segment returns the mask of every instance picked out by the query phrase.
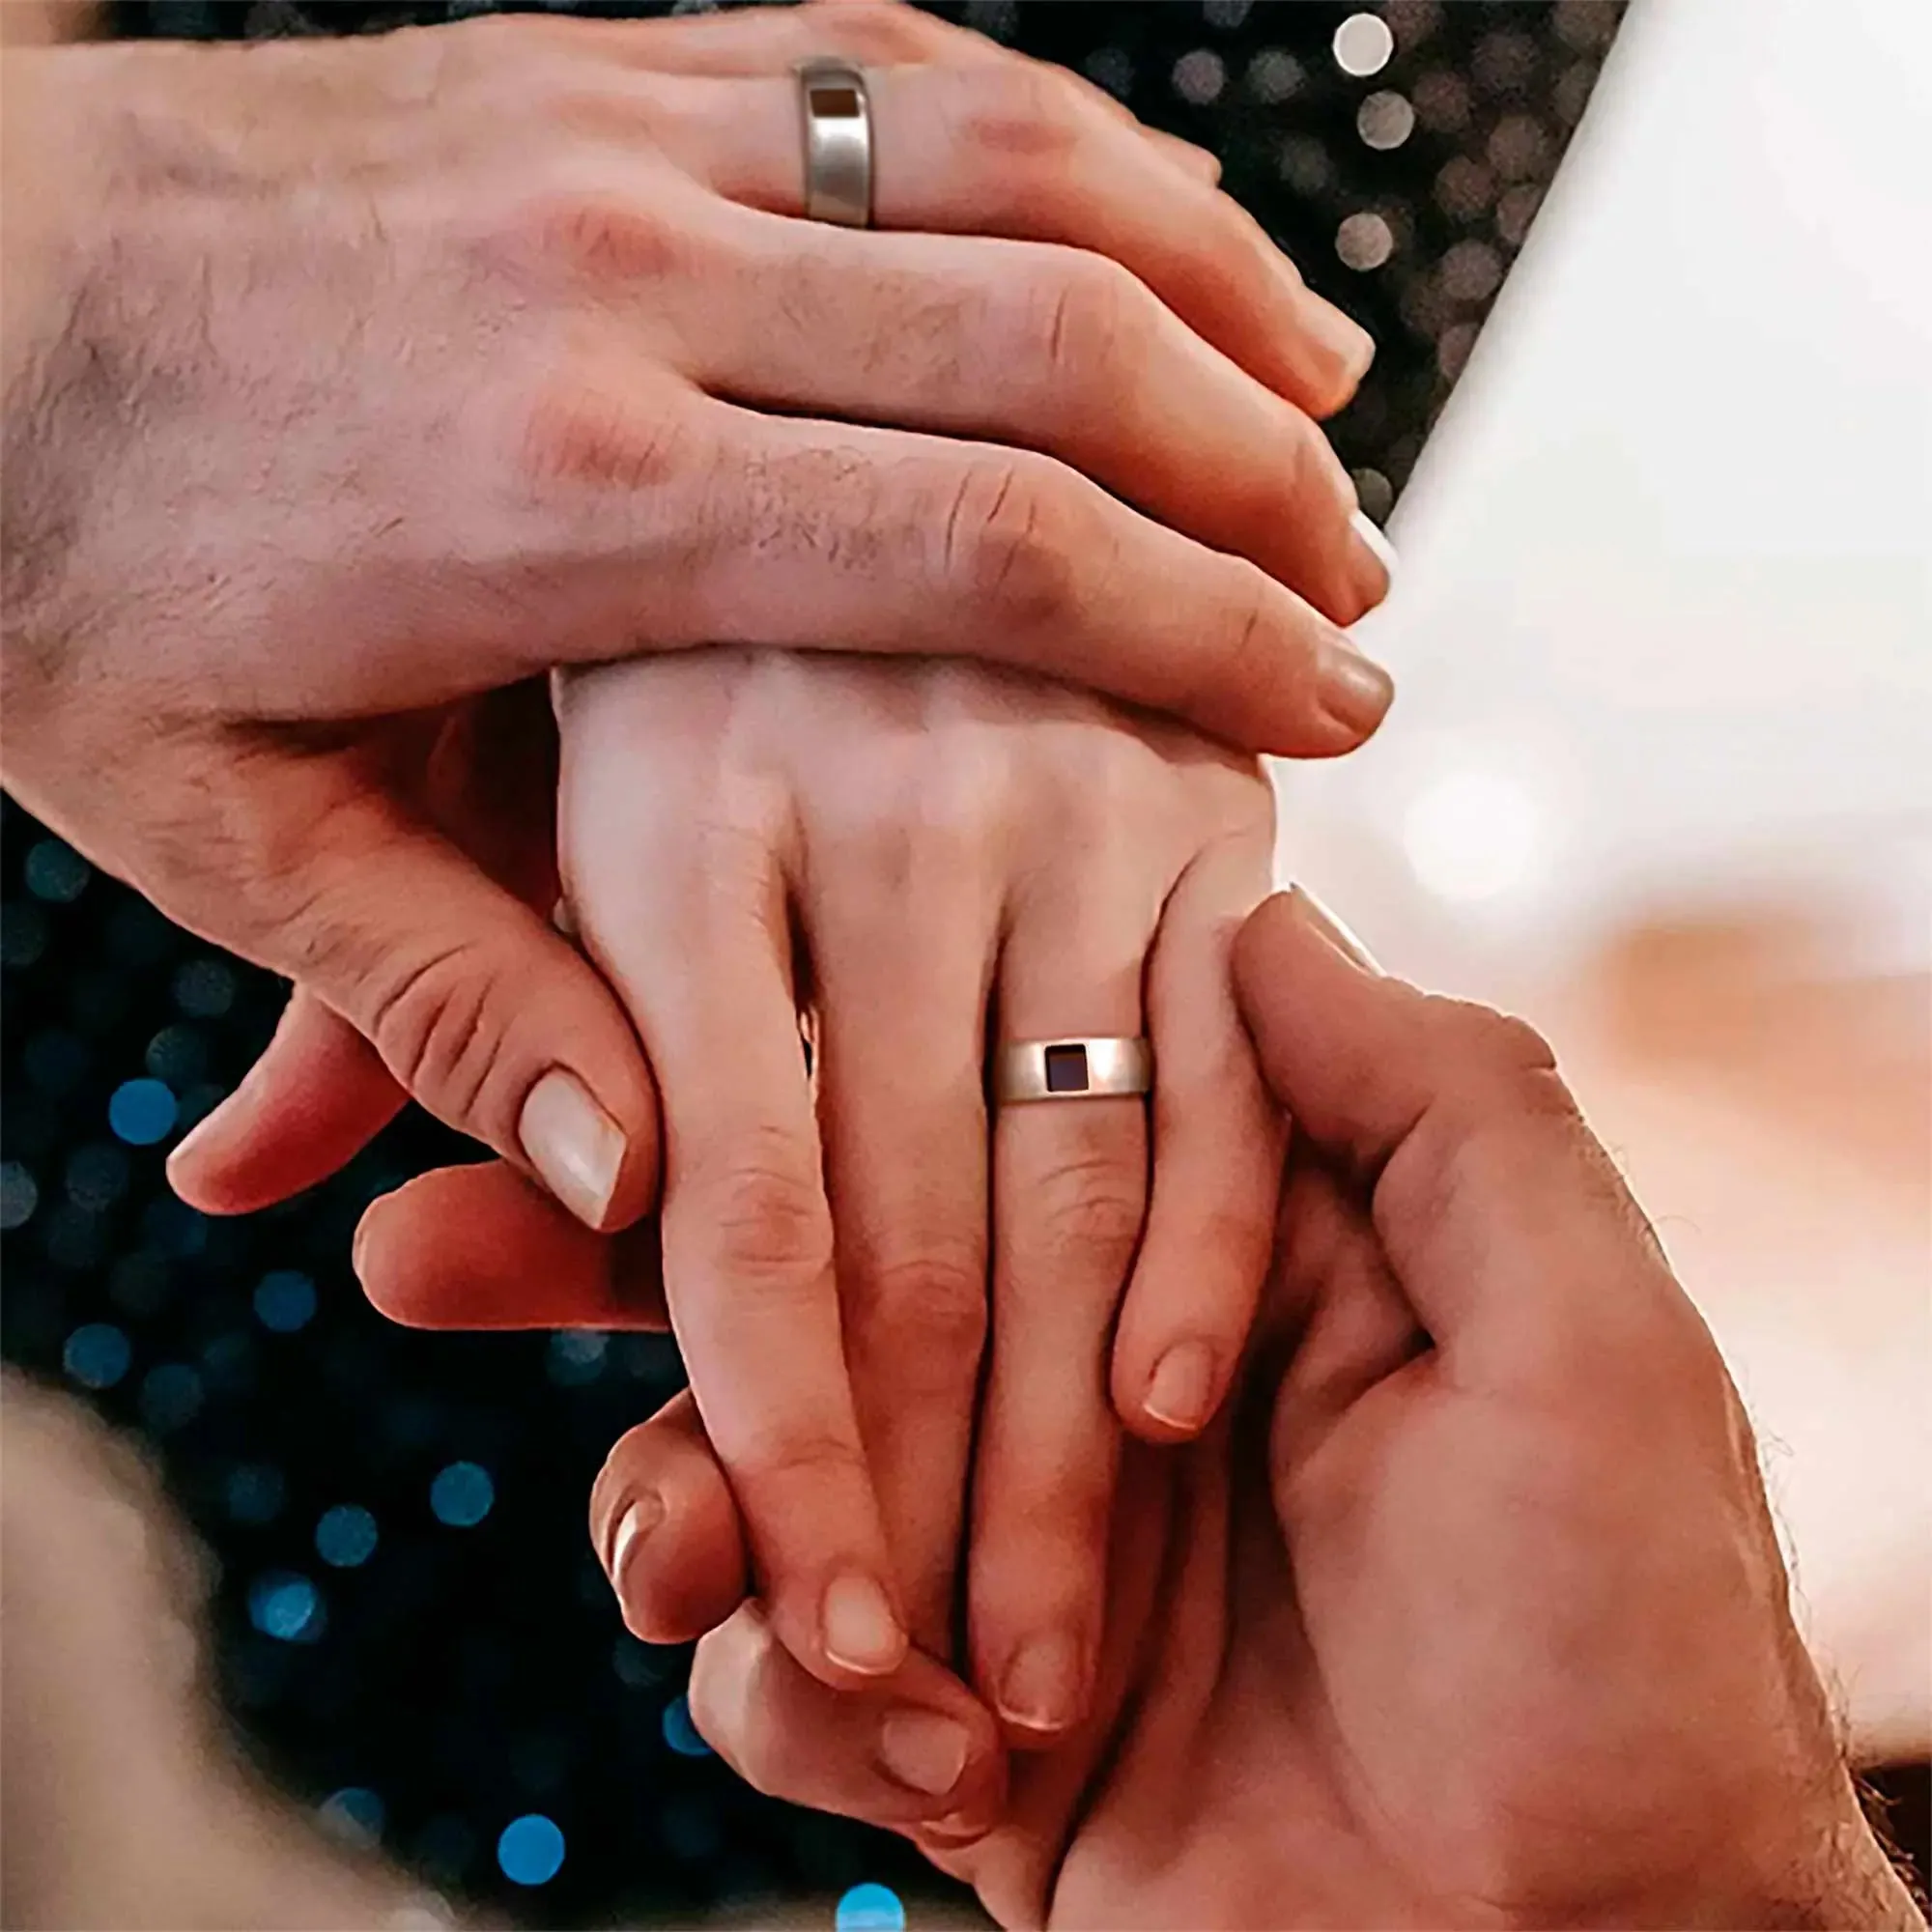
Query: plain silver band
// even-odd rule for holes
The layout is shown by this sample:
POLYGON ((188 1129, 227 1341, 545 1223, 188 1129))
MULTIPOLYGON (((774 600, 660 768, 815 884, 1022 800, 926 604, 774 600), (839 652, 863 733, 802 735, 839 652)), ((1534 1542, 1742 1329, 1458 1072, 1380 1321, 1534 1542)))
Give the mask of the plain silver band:
POLYGON ((1151 1045, 1143 1036, 1012 1041, 999 1045, 992 1054, 989 1084, 992 1100, 999 1105, 1042 1101, 1070 1101, 1121 1095, 1144 1095, 1151 1091, 1153 1070, 1151 1045), (1056 1087, 1049 1082, 1049 1054, 1071 1056, 1076 1050, 1084 1059, 1085 1085, 1056 1087))
POLYGON ((870 225, 872 159, 869 104, 863 71, 843 61, 821 59, 802 64, 797 70, 804 125, 805 213, 810 219, 862 229, 870 225))

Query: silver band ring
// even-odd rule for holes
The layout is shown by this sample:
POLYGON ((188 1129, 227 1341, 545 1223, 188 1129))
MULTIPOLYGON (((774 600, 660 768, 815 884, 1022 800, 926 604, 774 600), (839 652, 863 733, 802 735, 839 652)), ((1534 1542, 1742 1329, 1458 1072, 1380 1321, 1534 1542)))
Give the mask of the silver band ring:
POLYGON ((995 1104, 1147 1094, 1152 1086, 1152 1054, 1145 1037, 1099 1037, 1007 1042, 995 1047, 990 1065, 990 1093, 995 1104))
POLYGON ((804 123, 804 202, 807 218, 850 227, 869 227, 871 218, 872 151, 869 103, 863 71, 838 59, 817 59, 801 64, 797 70, 804 123))

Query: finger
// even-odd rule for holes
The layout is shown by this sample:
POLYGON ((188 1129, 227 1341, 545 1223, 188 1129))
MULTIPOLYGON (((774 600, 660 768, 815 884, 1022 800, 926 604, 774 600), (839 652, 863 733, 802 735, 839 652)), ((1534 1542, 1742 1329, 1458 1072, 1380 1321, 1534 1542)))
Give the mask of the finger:
MULTIPOLYGON (((1000 891, 980 845, 943 855, 928 821, 915 862, 908 848, 857 850, 802 908, 816 979, 819 1108, 827 1188, 835 1221, 845 1344, 862 1431, 916 1641, 936 1657, 951 1655, 954 1575, 981 1352, 988 1324, 986 1134, 981 1065, 1000 891)), ((834 800, 828 812, 827 838, 840 838, 834 800)), ((884 823, 907 823, 885 800, 884 823)))
POLYGON ((1251 559, 1342 625, 1353 622, 1385 597, 1390 578, 1379 554, 1357 533, 1355 489, 1319 427, 1202 337, 1120 262, 1080 249, 970 236, 868 233, 748 215, 733 272, 744 277, 743 298, 720 302, 713 288, 692 284, 687 306, 653 288, 651 301, 677 337, 682 371, 710 393, 763 409, 930 431, 1047 452, 1188 537, 1251 559))
POLYGON ((807 1673, 776 1640, 761 1606, 743 1605, 747 1554, 730 1488, 688 1391, 618 1442, 596 1482, 591 1504, 592 1542, 620 1600, 628 1628, 648 1642, 702 1640, 691 1677, 691 1708, 701 1731, 743 1777, 770 1794, 892 1827, 956 1816, 972 1835, 990 1827, 999 1810, 1005 1769, 988 1715, 951 1673, 916 1651, 892 1680, 834 1692, 807 1673))
POLYGON ((1143 128, 1144 134, 1161 154, 1197 180, 1211 187, 1218 187, 1223 172, 1221 160, 1212 151, 1160 129, 1143 128))
MULTIPOLYGON (((1068 1731, 1088 1711, 1101 1630, 1108 1525, 1120 1443, 1107 1394, 1106 1359, 1115 1313, 1140 1236, 1147 1197, 1147 1126, 1144 1100, 1122 1096, 1002 1105, 994 1122, 994 1341, 975 1473, 969 1602, 974 1674, 1005 1722, 1009 1741, 1037 1747, 1068 1731)), ((1006 1041, 1141 1034, 1142 971, 1166 882, 1103 875, 1104 858, 1068 877, 1058 875, 1015 908, 998 977, 998 1036, 1006 1041)))
MULTIPOLYGON (((576 769, 624 769, 623 707, 581 703, 569 687, 561 696, 568 753, 564 808, 570 897, 586 944, 635 1017, 665 1093, 666 1178, 662 1236, 668 1298, 697 1404, 744 1511, 758 1582, 786 1646, 836 1686, 892 1672, 904 1658, 907 1635, 854 1409, 833 1267, 832 1230, 791 978, 792 938, 781 853, 781 828, 753 822, 668 823, 647 811, 627 826, 597 819, 567 781, 576 769)), ((682 795, 704 798, 713 784, 695 778, 682 795)), ((668 779, 675 749, 660 761, 659 782, 668 779)))
MULTIPOLYGON (((1174 137, 1156 141, 1102 91, 1055 67, 996 53, 990 60, 942 59, 885 66, 866 62, 874 156, 873 216, 877 227, 1056 242, 1110 256, 1147 281, 1185 321, 1283 396, 1320 416, 1349 401, 1374 355, 1373 339, 1343 312, 1311 291, 1290 261, 1238 203, 1220 192, 1197 158, 1178 166, 1174 137)), ((678 99, 649 78, 653 124, 682 165, 729 198, 786 215, 804 213, 797 86, 790 73, 764 67, 737 81, 682 79, 678 99)))
POLYGON ((686 1389, 645 1423, 628 1432, 612 1448, 593 1487, 590 1507, 591 1540, 633 1634, 651 1643, 689 1643, 725 1621, 746 1598, 749 1562, 736 1503, 707 1440, 695 1400, 686 1389))
POLYGON ((212 743, 185 734, 169 748, 194 769, 194 785, 229 842, 221 871, 169 879, 166 908, 193 930, 215 931, 244 954, 294 980, 350 1022, 375 1047, 393 1079, 431 1112, 535 1174, 589 1226, 616 1227, 636 1218, 656 1196, 656 1095, 635 1036, 611 992, 587 963, 530 908, 484 875, 467 856, 373 782, 354 752, 305 750, 261 733, 245 739, 223 728, 212 743))
MULTIPOLYGON (((658 643, 710 642, 961 656, 1010 664, 1186 719, 1227 742, 1298 756, 1328 756, 1351 750, 1377 728, 1394 695, 1387 673, 1356 652, 1346 635, 1250 562, 1208 549, 1131 510, 1076 471, 1033 452, 856 425, 756 415, 712 400, 690 402, 692 433, 717 452, 699 497, 684 507, 705 538, 672 560, 655 549, 651 635, 658 643)), ((558 631, 526 645, 582 655, 582 637, 558 631)), ((616 554, 637 540, 619 533, 616 554)))
POLYGON ((1211 152, 1175 135, 1142 124, 1114 97, 1070 71, 1033 61, 980 35, 911 7, 869 0, 820 0, 804 8, 752 8, 679 20, 676 26, 647 22, 605 41, 614 52, 654 71, 723 78, 788 73, 808 57, 842 56, 870 71, 891 66, 1009 63, 1041 70, 1058 77, 1059 84, 1137 132, 1187 173, 1213 185, 1220 179, 1220 161, 1211 152))
POLYGON ((1265 902, 1236 942, 1236 989, 1269 1086, 1303 1134, 1362 1189, 1390 1264, 1431 1337, 1472 1379, 1547 1383, 1553 1370, 1603 1379, 1618 1360, 1655 1361, 1659 1324, 1680 1334, 1702 1331, 1641 1214, 1556 1073, 1548 1045, 1526 1025, 1485 1009, 1430 996, 1376 971, 1355 941, 1300 890, 1265 902))
POLYGON ((1216 842, 1200 853, 1167 899, 1149 965, 1149 1021, 1157 1072, 1152 1097, 1153 1179, 1147 1226, 1121 1314, 1112 1361, 1113 1401, 1126 1426, 1157 1442, 1187 1439, 1208 1425, 1234 1378, 1268 1271, 1286 1143, 1286 1120, 1262 1081, 1234 996, 1231 954, 1236 932, 1267 890, 1271 853, 1266 836, 1216 842))
POLYGON ((663 1329, 668 1326, 656 1223, 648 1220, 613 1236, 597 1235, 504 1162, 430 1171, 371 1204, 355 1235, 355 1266, 364 1292, 382 1314, 404 1325, 434 1329, 663 1329))
POLYGON ((397 1115, 409 1098, 361 1034, 299 985, 293 991, 270 1042, 238 1087, 179 1144, 167 1160, 168 1179, 182 1200, 210 1214, 243 1214, 281 1202, 335 1174, 397 1115))
POLYGON ((991 1829, 1002 1810, 1006 1765, 995 1726, 983 1707, 950 1671, 916 1650, 890 1680, 838 1693, 806 1673, 778 1642, 759 1605, 748 1605, 697 1645, 689 1692, 692 1715, 701 1732, 738 1775, 757 1790, 790 1802, 899 1829, 944 1820, 950 1845, 961 1845, 991 1829))

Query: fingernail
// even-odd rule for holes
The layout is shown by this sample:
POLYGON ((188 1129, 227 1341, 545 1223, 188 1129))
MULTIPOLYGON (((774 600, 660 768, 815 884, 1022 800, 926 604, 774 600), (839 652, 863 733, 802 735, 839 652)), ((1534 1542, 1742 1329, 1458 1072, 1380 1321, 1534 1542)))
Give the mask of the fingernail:
POLYGON ((1353 964, 1380 977, 1382 970, 1370 952, 1347 925, 1303 886, 1296 884, 1290 889, 1291 905, 1301 922, 1353 964))
POLYGON ((366 1213, 357 1223, 352 1241, 352 1270, 359 1283, 364 1277, 363 1265, 368 1237, 368 1219, 366 1213))
POLYGON ((1215 1357, 1205 1343, 1190 1341, 1172 1347, 1159 1359, 1144 1401, 1144 1410, 1150 1417, 1172 1428, 1192 1431, 1199 1429, 1207 1420, 1212 1406, 1216 1379, 1215 1357))
POLYGON ((1378 727, 1393 702, 1394 685, 1388 671, 1356 649, 1342 633, 1334 632, 1321 639, 1316 669, 1318 701, 1334 722, 1364 738, 1378 727))
POLYGON ((634 1499, 619 1518, 610 1548, 608 1574, 613 1589, 622 1598, 627 1564, 638 1544, 663 1521, 666 1512, 665 1503, 655 1492, 649 1492, 634 1499))
POLYGON ((984 1821, 962 1809, 939 1820, 924 1823, 919 1829, 922 1834, 959 1845, 986 1835, 990 1826, 984 1821))
POLYGON ((1072 1637, 1065 1633, 1053 1633, 1033 1638, 1021 1646, 1009 1663, 1000 1685, 1000 1710, 1009 1721, 1024 1728, 1045 1732, 1060 1731, 1074 1721, 1078 1707, 1080 1664, 1078 1649, 1072 1637))
POLYGON ((1358 508, 1351 514, 1350 523, 1356 535, 1381 566, 1386 578, 1392 582, 1399 569, 1398 555, 1386 534, 1365 512, 1358 508))
POLYGON ((907 1639, 883 1589, 872 1577, 849 1574, 836 1579, 827 1587, 822 1604, 822 1641, 825 1655, 835 1663, 862 1675, 884 1675, 896 1668, 905 1655, 907 1639))
POLYGON ((624 1134, 573 1074, 557 1067, 541 1077, 527 1094, 519 1119, 519 1136, 524 1151, 556 1198, 588 1226, 598 1229, 613 1193, 625 1149, 624 1134))
POLYGON ((878 1759, 893 1777, 915 1791, 937 1798, 951 1792, 958 1782, 970 1752, 971 1739, 965 1725, 937 1712, 907 1708, 889 1713, 880 1724, 878 1759))
POLYGON ((1358 384, 1374 361, 1377 350, 1375 339, 1346 314, 1301 284, 1303 297, 1301 321, 1310 335, 1340 363, 1342 381, 1350 391, 1358 384))

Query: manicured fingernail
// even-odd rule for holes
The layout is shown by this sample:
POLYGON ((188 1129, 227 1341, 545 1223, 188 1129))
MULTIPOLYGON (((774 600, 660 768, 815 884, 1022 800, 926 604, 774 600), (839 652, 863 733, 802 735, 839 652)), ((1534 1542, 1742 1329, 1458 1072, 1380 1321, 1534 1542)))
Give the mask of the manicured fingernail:
POLYGON ((1292 907, 1300 921, 1351 963, 1379 977, 1383 971, 1369 951, 1348 926, 1304 887, 1297 884, 1292 887, 1290 895, 1292 907))
POLYGON ((917 1792, 936 1798, 945 1796, 956 1786, 970 1754, 971 1737, 963 1724, 937 1712, 908 1708, 890 1712, 881 1722, 878 1746, 879 1760, 891 1776, 917 1792))
POLYGON ((1214 1354, 1204 1343, 1189 1341, 1171 1348, 1159 1359, 1144 1401, 1144 1411, 1154 1420, 1174 1429, 1197 1431, 1210 1415, 1215 1390, 1216 1371, 1214 1354))
POLYGON ((1077 1715, 1080 1688, 1080 1657, 1075 1641, 1067 1633, 1052 1633, 1030 1639, 1013 1655, 1001 1680, 999 1704, 1002 1715, 1017 1726, 1042 1732, 1060 1731, 1073 1722, 1077 1715))
POLYGON ((639 1543, 663 1521, 666 1512, 663 1500, 655 1492, 649 1492, 634 1499, 620 1517, 611 1542, 608 1566, 609 1577, 614 1590, 622 1598, 627 1565, 639 1543))
POLYGON ((1337 631, 1321 638, 1316 669, 1318 701, 1335 723, 1365 738, 1378 726, 1393 701, 1394 686, 1388 671, 1354 648, 1344 635, 1337 631))
POLYGON ((864 1675, 884 1675, 896 1668, 903 1660, 908 1639, 882 1587, 869 1577, 853 1574, 834 1579, 823 1598, 821 1634, 825 1656, 838 1665, 864 1675))
POLYGON ((1383 530, 1361 509, 1357 508, 1350 516, 1351 526, 1363 545, 1381 566, 1388 580, 1393 581, 1399 568, 1397 553, 1383 530))
POLYGON ((557 1067, 541 1077, 527 1094, 519 1119, 519 1136, 524 1151, 556 1198, 589 1227, 599 1228, 614 1190, 625 1149, 624 1134, 573 1074, 557 1067))

